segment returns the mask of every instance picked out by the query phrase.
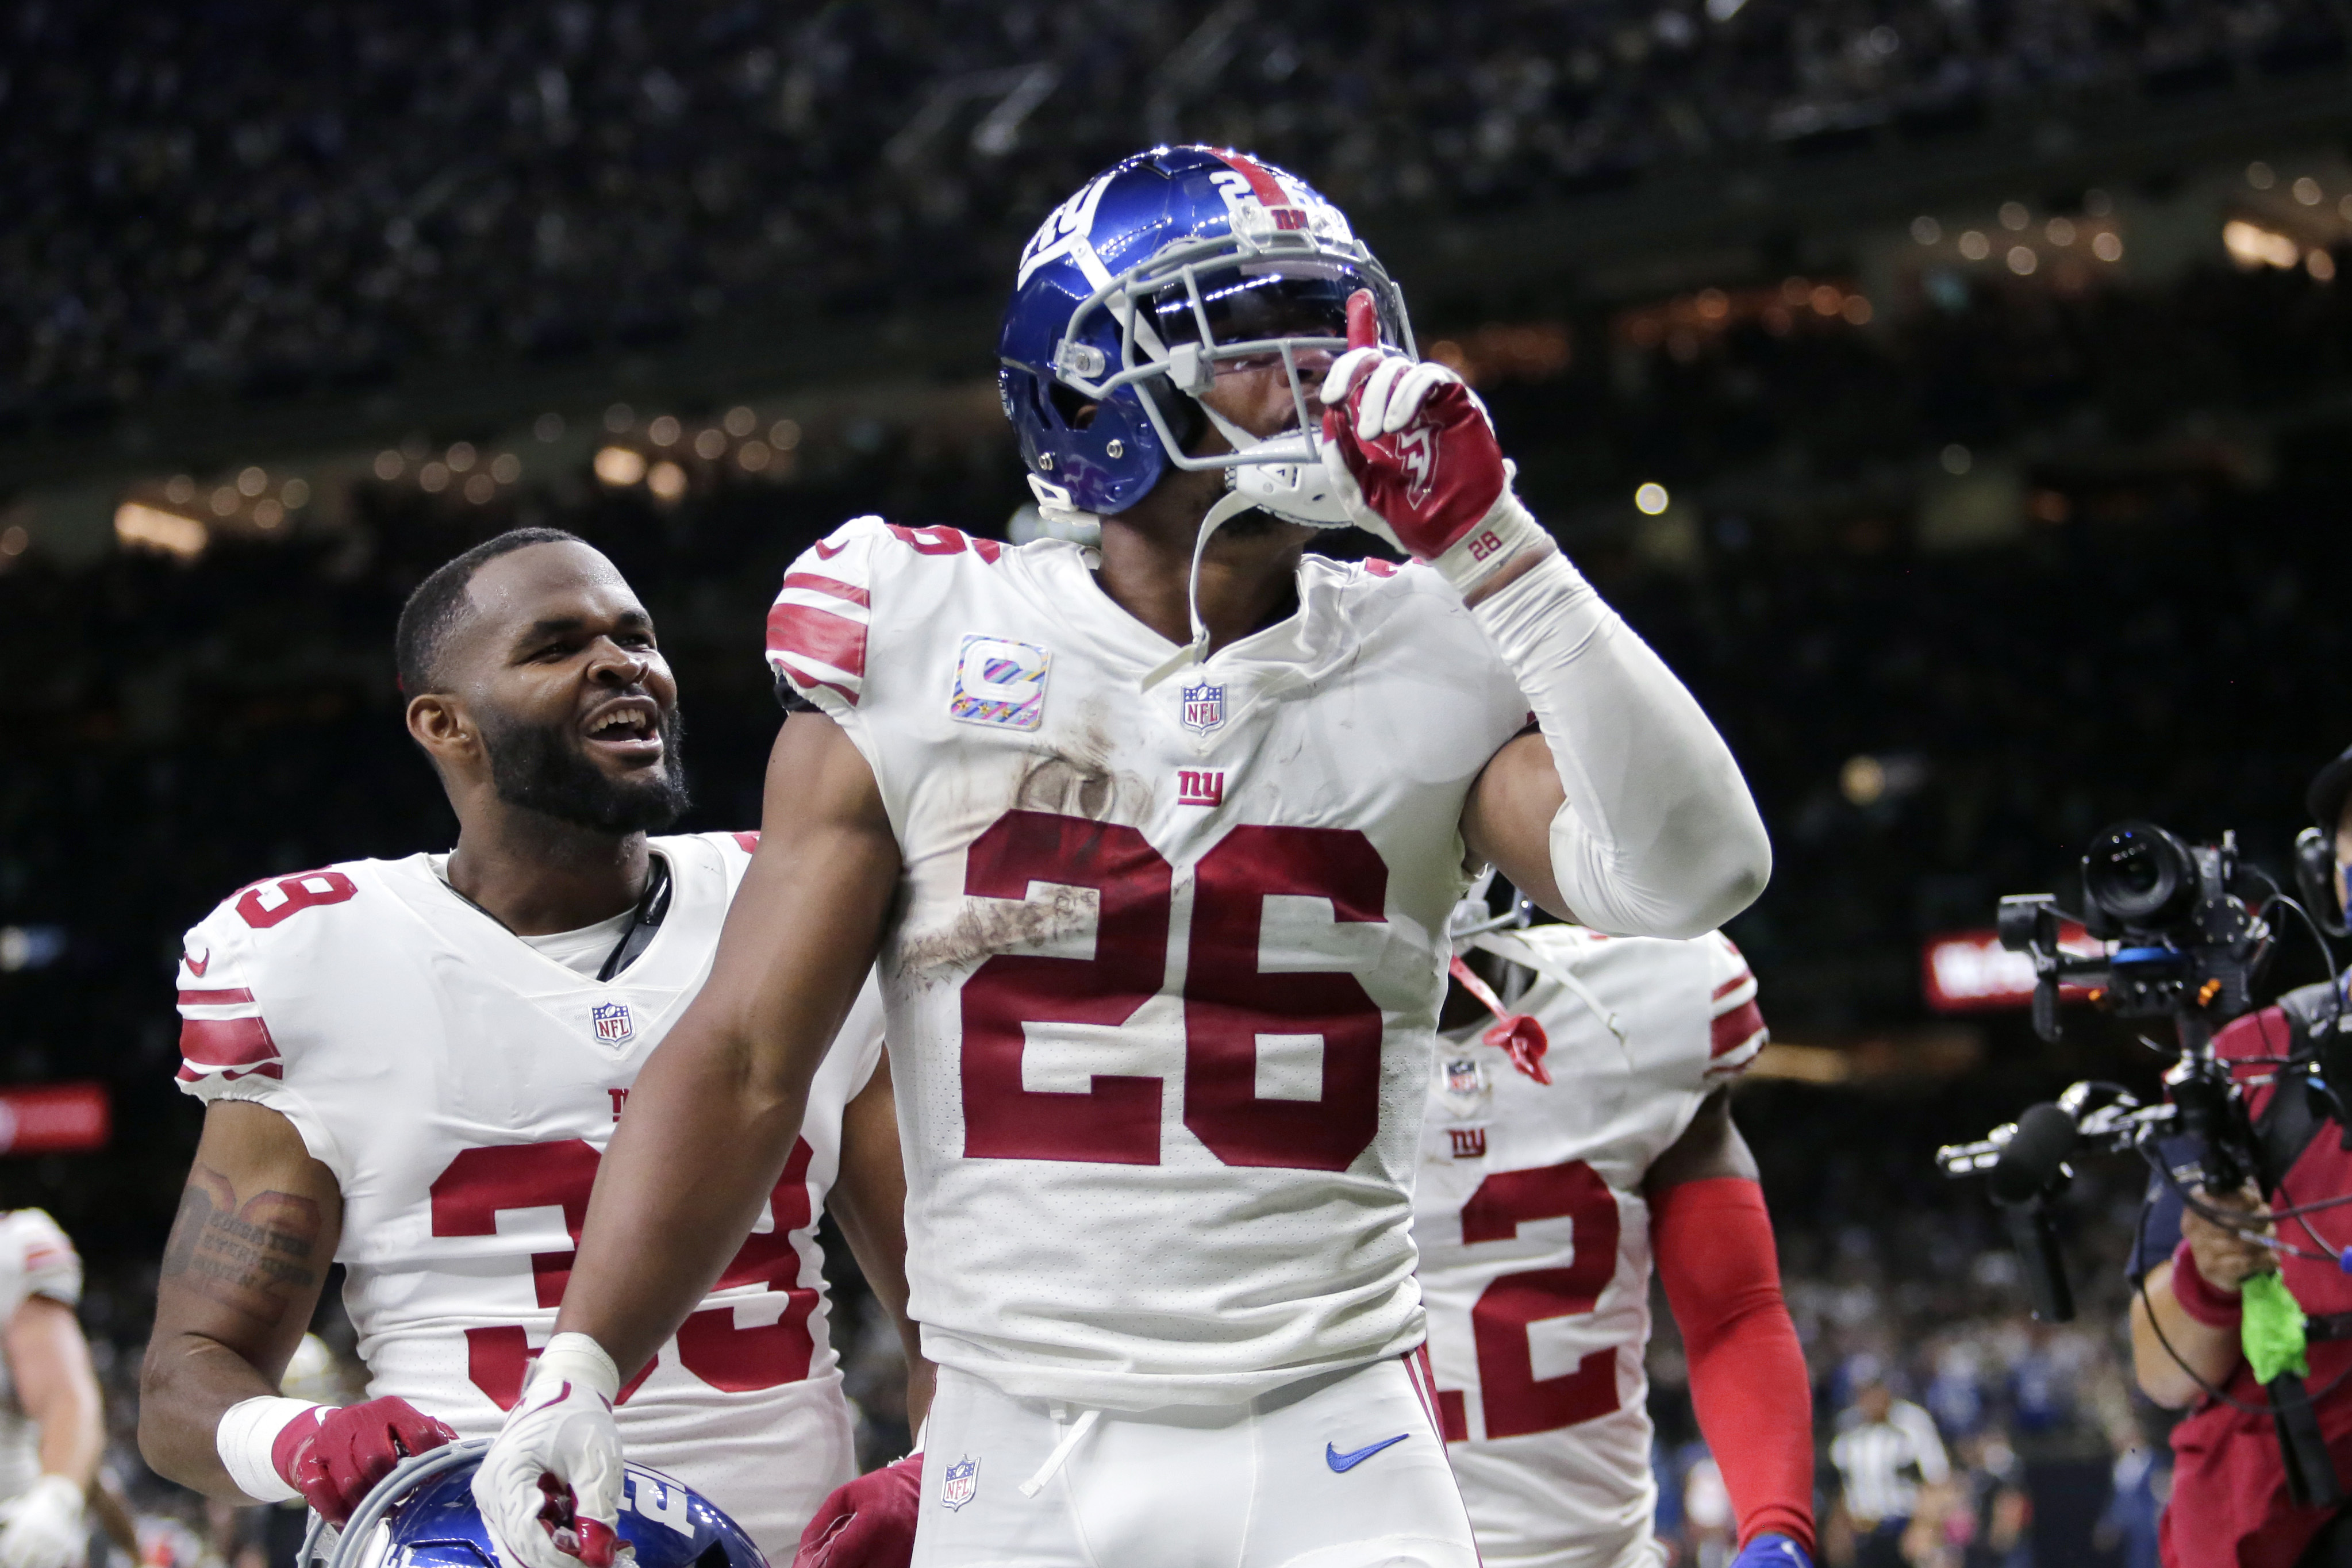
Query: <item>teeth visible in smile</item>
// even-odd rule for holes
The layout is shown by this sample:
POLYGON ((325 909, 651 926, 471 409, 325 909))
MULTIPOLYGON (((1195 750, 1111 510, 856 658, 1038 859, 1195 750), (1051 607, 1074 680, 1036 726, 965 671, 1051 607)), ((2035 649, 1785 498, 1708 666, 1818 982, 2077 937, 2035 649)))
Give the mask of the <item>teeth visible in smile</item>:
POLYGON ((616 709, 601 717, 592 724, 588 732, 594 735, 614 728, 633 728, 652 723, 651 715, 640 707, 628 706, 616 709))

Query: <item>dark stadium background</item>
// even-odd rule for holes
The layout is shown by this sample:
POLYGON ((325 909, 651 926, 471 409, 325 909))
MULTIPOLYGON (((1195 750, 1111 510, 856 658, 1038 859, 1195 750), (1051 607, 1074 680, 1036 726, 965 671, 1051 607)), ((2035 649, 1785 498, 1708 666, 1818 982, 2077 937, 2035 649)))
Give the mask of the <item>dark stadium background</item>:
MULTIPOLYGON (((202 1516, 142 1471, 127 1439, 153 1269, 199 1119, 176 1090, 171 963, 181 930, 241 883, 337 859, 446 847, 450 817, 399 725, 388 636, 407 588, 458 548, 520 522, 573 528, 614 556, 653 606, 683 688, 697 827, 751 826, 776 710, 759 657, 762 614, 786 561, 851 514, 1002 534, 1025 496, 990 383, 993 316, 1027 228, 1088 173, 1156 136, 1229 142, 1294 167, 1347 206, 1408 289, 1424 349, 1464 367, 1491 404, 1534 510, 1714 713, 1747 769, 1777 844, 1770 891, 1735 924, 1782 1049, 1738 1103, 1762 1161, 1828 1428, 1862 1355, 1895 1362, 1969 1458, 1976 1496, 2029 1485, 2042 1563, 2090 1561, 2112 1455, 2161 1428, 2117 1370, 2116 1258, 2137 1199, 2131 1169, 2088 1169, 2073 1206, 2084 1321, 2057 1336, 2031 1329, 1979 1194, 1942 1184, 1927 1156, 2091 1068, 2147 1086, 2159 1063, 2112 1026, 2046 1047, 2010 1012, 1937 1016, 1921 994, 1922 942, 1989 923, 1998 894, 2059 886, 2093 831, 2127 815, 2241 842, 2283 874, 2305 779, 2352 737, 2342 602, 2352 453, 2351 100, 2345 11, 2322 0, 1868 0, 1465 5, 520 4, 71 5, 0 3, 0 618, 16 743, 0 765, 0 1079, 103 1083, 115 1123, 103 1151, 0 1160, 0 1202, 47 1205, 86 1249, 123 1476, 155 1515, 202 1516)), ((891 1370, 852 1322, 853 1360, 887 1446, 891 1370)), ((1665 1326, 1654 1403, 1675 1444, 1694 1437, 1665 1326)))

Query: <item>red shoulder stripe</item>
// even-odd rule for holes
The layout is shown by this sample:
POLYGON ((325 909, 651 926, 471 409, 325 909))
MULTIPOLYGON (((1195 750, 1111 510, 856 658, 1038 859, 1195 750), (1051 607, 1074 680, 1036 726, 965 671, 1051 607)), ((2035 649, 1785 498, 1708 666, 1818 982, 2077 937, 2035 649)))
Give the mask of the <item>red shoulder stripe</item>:
POLYGON ((1752 973, 1743 968, 1740 973, 1718 985, 1712 991, 1711 999, 1719 1002, 1744 984, 1749 984, 1752 979, 1752 973))
POLYGON ((181 1053, 190 1064, 205 1068, 252 1068, 279 1060, 279 1054, 264 1019, 257 1016, 223 1019, 184 1019, 180 1043, 181 1053))
POLYGON ((770 652, 817 661, 854 677, 863 678, 867 630, 863 623, 810 606, 779 603, 771 608, 767 621, 767 642, 770 652))
POLYGON ((177 1000, 180 1006, 205 1006, 251 1004, 254 1000, 252 993, 247 988, 223 988, 205 990, 183 990, 178 992, 177 1000))
POLYGON ((824 574, 796 572, 786 574, 782 585, 785 589, 796 588, 830 595, 861 606, 870 606, 871 597, 868 590, 824 574))
POLYGON ((1711 1027, 1711 1058, 1719 1057, 1741 1046, 1765 1028, 1758 1004, 1750 1001, 1714 1019, 1711 1027))

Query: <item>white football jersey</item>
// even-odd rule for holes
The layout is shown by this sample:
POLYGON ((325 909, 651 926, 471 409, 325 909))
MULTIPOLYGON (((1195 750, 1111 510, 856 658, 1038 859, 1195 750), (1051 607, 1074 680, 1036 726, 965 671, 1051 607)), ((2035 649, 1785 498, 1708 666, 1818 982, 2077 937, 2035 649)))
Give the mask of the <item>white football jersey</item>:
POLYGON ((1459 816, 1475 775, 1528 719, 1517 685, 1451 589, 1432 571, 1306 558, 1297 574, 1298 613, 1147 688, 1147 676, 1178 651, 1101 592, 1076 545, 1047 540, 1017 548, 867 518, 852 522, 794 563, 768 622, 773 667, 842 726, 872 767, 905 861, 900 903, 880 959, 907 1165, 911 1303, 929 1356, 1008 1393, 1118 1410, 1238 1401, 1307 1375, 1400 1352, 1421 1341, 1410 1201, 1451 907, 1465 882, 1459 816))
MULTIPOLYGON (((47 1212, 33 1208, 0 1214, 0 1323, 5 1323, 27 1299, 39 1295, 71 1308, 78 1307, 82 1286, 82 1265, 69 1240, 47 1212)), ((41 1473, 38 1448, 39 1432, 19 1402, 16 1371, 0 1355, 0 1500, 16 1497, 29 1488, 41 1473)))
MULTIPOLYGON (((598 983, 542 954, 448 888, 425 857, 354 862, 252 884, 188 933, 179 975, 184 1088, 202 1100, 253 1100, 287 1116, 341 1189, 344 1298, 373 1397, 399 1395, 470 1437, 493 1436, 520 1394, 529 1363, 551 1334, 597 1167, 635 1075, 707 977, 722 921, 757 836, 713 834, 654 838, 674 879, 667 916, 638 957, 609 983, 598 983)), ((803 1132, 758 1226, 707 1299, 637 1382, 625 1386, 616 1414, 631 1459, 673 1474, 730 1514, 780 1563, 824 1494, 855 1473, 850 1426, 828 1330, 815 1220, 837 1170, 843 1108, 874 1072, 881 1047, 878 997, 870 983, 812 1089, 803 1132)))
POLYGON ((1652 1163, 1684 1133, 1706 1097, 1742 1071, 1766 1043, 1753 978, 1734 945, 1718 932, 1691 941, 1608 937, 1570 925, 1543 925, 1493 939, 1536 974, 1517 1007, 1539 1020, 1550 1041, 1551 1086, 1539 1086, 1481 1037, 1488 1023, 1441 1034, 1414 1212, 1439 1411, 1484 1560, 1492 1568, 1650 1568, 1667 1560, 1651 1534, 1655 1504, 1644 1367, 1652 1267, 1649 1210, 1642 1185, 1652 1163))

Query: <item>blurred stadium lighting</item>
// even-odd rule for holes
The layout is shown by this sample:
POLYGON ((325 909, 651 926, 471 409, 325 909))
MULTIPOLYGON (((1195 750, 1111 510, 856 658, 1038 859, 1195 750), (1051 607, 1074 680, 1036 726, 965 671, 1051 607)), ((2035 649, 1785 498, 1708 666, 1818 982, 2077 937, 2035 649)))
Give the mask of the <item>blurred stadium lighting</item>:
POLYGON ((2321 282, 2331 282, 2336 275, 2336 264, 2332 255, 2327 250, 2315 247, 2307 253, 2305 259, 2306 268, 2313 279, 2321 282))
POLYGON ((645 477, 646 465, 643 457, 633 449, 616 446, 608 446, 598 449, 593 462, 593 471, 600 481, 610 487, 625 487, 636 484, 645 477))
POLYGON ((2275 173, 2267 163, 2258 160, 2248 164, 2245 176, 2248 185, 2259 191, 2269 191, 2275 184, 2276 179, 2275 173))
POLYGON ((395 450, 387 449, 379 453, 373 462, 373 470, 378 479, 388 482, 397 479, 404 470, 406 462, 401 453, 395 450))
POLYGON ((29 547, 30 538, 28 531, 20 524, 12 524, 4 530, 0 530, 0 558, 12 558, 21 555, 29 547))
POLYGON ((1921 246, 1932 246, 1938 243, 1942 237, 1942 226, 1938 220, 1930 216, 1922 215, 1912 221, 1909 231, 1913 238, 1921 246))
POLYGON ((769 444, 780 452, 789 452, 796 448, 801 440, 803 432, 799 424, 792 419, 779 419, 771 427, 768 437, 769 444))
POLYGON ((1966 475, 1972 466, 1972 455, 1969 447, 1958 443, 1951 443, 1942 448, 1939 460, 1944 471, 1956 477, 1966 475))
POLYGON ((236 482, 237 491, 248 498, 259 496, 268 486, 268 477, 266 471, 257 466, 249 466, 240 472, 236 482))
POLYGON ((2037 269, 2039 263, 2038 255, 2031 247, 2021 245, 2011 247, 2007 256, 2007 265, 2011 272, 2021 277, 2030 276, 2037 269))
POLYGON ((647 437, 656 446, 667 447, 678 441, 682 429, 680 423, 676 417, 663 414, 653 419, 647 426, 647 437))
POLYGON ((200 521, 135 501, 126 501, 117 508, 113 520, 118 542, 128 548, 144 548, 166 553, 182 560, 192 560, 203 552, 208 540, 208 531, 200 521))
POLYGON ((615 403, 607 407, 604 416, 604 428, 614 434, 621 434, 633 427, 635 421, 634 409, 626 403, 615 403))
POLYGON ((749 437, 757 427, 758 418, 754 411, 747 406, 737 406, 727 413, 723 421, 723 426, 728 435, 739 440, 749 437))
POLYGON ((666 503, 674 502, 684 497, 688 488, 688 479, 684 469, 675 462, 665 459, 653 465, 646 476, 647 488, 656 499, 666 503))
POLYGON ((2012 201, 2003 203, 1999 210, 1999 217, 2002 226, 2013 232, 2021 232, 2030 226, 2031 214, 2023 204, 2012 201))
POLYGON ((1866 807, 1876 804, 1886 792, 1886 771, 1877 757, 1861 753, 1847 760, 1840 773, 1840 791, 1849 803, 1858 807, 1866 807))
POLYGON ((2124 253, 2124 247, 2121 237, 2111 231, 2096 235, 2092 243, 2092 248, 2095 257, 2102 261, 2112 263, 2120 260, 2124 253))
POLYGON ((2292 193, 2295 200, 2302 205, 2318 205, 2323 199, 2324 194, 2317 181, 2307 175, 2296 178, 2292 187, 2292 193))
POLYGON ((466 473, 471 469, 478 458, 477 450, 469 442, 460 441, 451 445, 446 455, 446 463, 452 473, 466 473))
POLYGON ((1634 504, 1637 510, 1645 515, 1656 516, 1664 512, 1670 504, 1670 497, 1664 486, 1653 481, 1641 484, 1634 492, 1634 504))
POLYGON ((2223 225, 2222 239, 2225 249, 2239 267, 2248 270, 2263 266, 2283 269, 2294 268, 2302 259, 2302 247, 2290 237, 2244 218, 2232 218, 2223 225))
POLYGON ((727 432, 716 426, 706 428, 697 433, 693 442, 695 455, 707 461, 714 461, 724 455, 728 447, 727 432))

